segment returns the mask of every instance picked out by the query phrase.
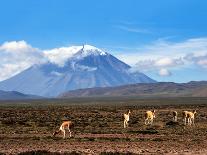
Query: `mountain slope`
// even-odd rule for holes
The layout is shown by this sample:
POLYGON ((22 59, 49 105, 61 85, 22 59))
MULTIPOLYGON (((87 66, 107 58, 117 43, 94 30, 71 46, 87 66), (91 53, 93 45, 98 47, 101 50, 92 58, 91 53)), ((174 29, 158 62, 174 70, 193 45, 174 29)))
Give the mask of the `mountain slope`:
POLYGON ((203 88, 201 88, 195 91, 194 92, 192 96, 195 97, 207 97, 207 87, 203 88))
POLYGON ((0 100, 16 100, 31 99, 38 99, 42 98, 42 97, 31 95, 24 94, 14 91, 4 91, 0 90, 0 100))
POLYGON ((0 82, 0 89, 3 90, 9 91, 13 90, 28 94, 35 94, 35 95, 51 97, 56 96, 65 91, 79 89, 84 88, 101 87, 116 86, 128 84, 139 83, 151 83, 155 82, 155 81, 143 74, 138 72, 134 73, 130 72, 130 66, 124 63, 116 58, 110 54, 92 46, 87 45, 82 47, 74 47, 72 53, 63 66, 50 61, 43 64, 35 65, 29 68, 15 76, 7 80, 0 82))
POLYGON ((141 84, 143 83, 115 87, 97 88, 83 89, 71 91, 66 92, 59 95, 60 98, 81 97, 96 97, 101 96, 99 97, 112 96, 129 96, 150 97, 183 97, 187 96, 200 97, 207 97, 207 93, 206 89, 207 85, 207 82, 203 81, 199 82, 195 82, 183 83, 179 84, 179 83, 168 82, 164 82, 147 84, 141 84))

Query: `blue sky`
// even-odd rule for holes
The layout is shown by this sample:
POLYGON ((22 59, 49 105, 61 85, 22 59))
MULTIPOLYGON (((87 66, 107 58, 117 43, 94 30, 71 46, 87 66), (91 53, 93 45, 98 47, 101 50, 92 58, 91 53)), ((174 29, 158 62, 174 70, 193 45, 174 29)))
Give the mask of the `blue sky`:
MULTIPOLYGON (((3 46, 5 42, 10 42, 14 41, 18 42, 23 40, 32 47, 43 50, 63 47, 73 45, 89 44, 108 51, 127 63, 133 66, 134 69, 142 72, 159 81, 164 81, 187 82, 193 80, 207 80, 207 19, 207 1, 203 0, 123 0, 105 0, 103 1, 91 0, 20 0, 16 1, 12 0, 1 0, 0 5, 0 46, 3 46), (187 57, 191 54, 191 58, 187 57), (141 62, 146 65, 140 64, 141 62)), ((9 66, 9 60, 4 63, 0 63, 0 67, 5 69, 5 66, 9 66)), ((19 72, 23 67, 17 67, 19 72)), ((8 74, 3 77, 8 77, 12 74, 8 74)), ((0 54, 1 58, 3 58, 3 54, 0 54)))

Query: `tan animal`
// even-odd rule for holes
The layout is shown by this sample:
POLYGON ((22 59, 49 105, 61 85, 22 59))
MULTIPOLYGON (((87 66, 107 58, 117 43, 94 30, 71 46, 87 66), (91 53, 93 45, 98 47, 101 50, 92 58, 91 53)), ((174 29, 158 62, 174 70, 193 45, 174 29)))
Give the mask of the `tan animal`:
POLYGON ((192 125, 193 124, 194 126, 194 122, 196 111, 195 109, 193 112, 189 112, 187 113, 187 117, 188 125, 192 125))
POLYGON ((145 114, 145 125, 149 125, 148 124, 152 125, 153 121, 153 120, 155 117, 155 110, 151 111, 147 111, 145 114))
POLYGON ((188 111, 184 111, 182 112, 182 116, 184 124, 185 126, 187 122, 187 117, 188 111))
POLYGON ((61 125, 59 129, 60 130, 55 131, 53 134, 54 137, 55 135, 60 133, 61 131, 63 134, 63 138, 65 139, 66 132, 66 128, 69 132, 69 137, 71 137, 71 133, 70 129, 74 127, 74 123, 70 121, 64 121, 61 125))
POLYGON ((177 111, 174 111, 172 112, 173 116, 173 121, 176 122, 177 122, 177 118, 178 114, 177 111))
POLYGON ((126 114, 125 112, 124 115, 124 128, 128 127, 129 117, 130 113, 131 113, 129 109, 126 114))

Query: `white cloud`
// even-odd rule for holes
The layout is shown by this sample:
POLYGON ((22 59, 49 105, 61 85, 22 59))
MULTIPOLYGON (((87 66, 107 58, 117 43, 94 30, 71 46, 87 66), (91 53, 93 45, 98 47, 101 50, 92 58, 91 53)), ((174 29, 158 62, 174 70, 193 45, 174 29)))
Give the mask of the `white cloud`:
POLYGON ((44 50, 43 52, 45 56, 49 59, 50 62, 57 64, 60 66, 64 66, 65 63, 68 58, 69 58, 83 47, 81 46, 73 46, 69 47, 66 47, 56 48, 48 50, 44 50))
POLYGON ((184 63, 182 59, 183 58, 173 59, 168 57, 164 57, 164 58, 157 59, 154 64, 155 66, 160 67, 174 67, 179 65, 183 65, 184 63))
POLYGON ((1 71, 0 77, 0 81, 8 78, 18 73, 34 64, 40 63, 46 60, 42 52, 38 49, 31 46, 24 41, 12 41, 10 42, 6 42, 1 45, 0 46, 0 59, 1 57, 0 66, 0 73, 1 71))
POLYGON ((0 48, 1 51, 16 52, 27 51, 28 49, 33 50, 33 48, 24 41, 17 41, 19 42, 15 41, 10 41, 12 42, 6 42, 1 45, 0 48))
POLYGON ((164 68, 163 68, 159 70, 159 75, 162 76, 170 76, 171 74, 172 73, 168 70, 164 68))
POLYGON ((171 42, 163 40, 157 39, 159 40, 152 43, 153 44, 146 45, 142 47, 136 48, 133 49, 135 50, 129 50, 132 52, 127 51, 116 54, 116 56, 128 64, 133 65, 140 61, 154 59, 159 59, 164 57, 168 57, 173 59, 177 59, 182 58, 189 54, 193 54, 192 53, 197 56, 207 54, 207 38, 196 38, 194 39, 189 39, 182 42, 171 42))
POLYGON ((148 59, 140 61, 132 67, 132 71, 137 72, 135 71, 147 72, 157 70, 158 74, 159 75, 163 76, 167 76, 171 75, 171 71, 170 73, 169 69, 172 68, 178 67, 184 65, 184 61, 181 58, 177 59, 173 59, 168 57, 164 57, 164 58, 153 59, 149 59, 148 61, 148 59), (169 73, 165 75, 164 72, 164 70, 166 74, 167 72, 169 73))
MULTIPOLYGON (((33 47, 26 42, 24 41, 12 41, 10 42, 6 42, 1 45, 0 46, 0 81, 4 80, 17 74, 35 64, 43 63, 48 61, 52 63, 56 64, 60 66, 64 66, 67 60, 73 55, 83 48, 83 46, 79 46, 63 47, 46 50, 42 50, 33 47)), ((85 45, 86 52, 85 54, 92 49, 97 52, 98 49, 94 47, 87 45, 85 45)), ((80 66, 80 69, 89 70, 87 71, 92 71, 96 70, 96 68, 92 68, 85 66, 80 66)), ((57 73, 52 73, 52 75, 61 76, 61 74, 56 72, 57 73)))
POLYGON ((199 54, 193 53, 195 54, 192 53, 187 55, 186 54, 185 59, 203 68, 207 68, 207 53, 205 54, 199 54))
POLYGON ((168 58, 164 58, 160 59, 157 61, 155 63, 156 66, 168 66, 173 64, 174 63, 172 59, 168 58))
POLYGON ((207 38, 197 38, 193 39, 189 39, 182 42, 175 42, 177 43, 169 42, 164 40, 160 40, 160 39, 149 45, 137 48, 137 49, 132 52, 128 53, 128 52, 115 55, 123 61, 132 66, 134 71, 137 70, 142 72, 143 71, 145 72, 154 70, 155 71, 159 72, 162 68, 169 69, 167 70, 176 68, 177 69, 191 66, 192 65, 197 65, 198 67, 207 68, 207 38))
POLYGON ((21 68, 20 65, 12 64, 1 64, 0 67, 0 73, 1 71, 0 80, 2 80, 8 78, 8 77, 16 74, 20 72, 18 71, 22 69, 21 68))
MULTIPOLYGON (((133 49, 133 52, 129 52, 131 48, 124 50, 128 51, 124 53, 117 53, 115 56, 128 64, 133 66, 132 71, 148 72, 155 71, 161 76, 165 75, 166 76, 173 74, 172 70, 194 66, 203 68, 207 70, 207 38, 197 38, 193 39, 189 39, 185 41, 176 43, 170 42, 160 39, 149 45, 133 49)), ((33 47, 24 41, 12 41, 10 42, 6 42, 0 45, 0 81, 8 78, 18 73, 34 64, 41 63, 47 61, 63 66, 68 58, 70 57, 82 48, 82 46, 63 47, 46 50, 42 50, 33 47)))
MULTIPOLYGON (((83 46, 72 46, 68 47, 64 47, 47 50, 44 50, 43 52, 45 56, 46 57, 48 58, 50 62, 54 63, 60 66, 64 66, 68 59, 72 57, 75 54, 80 51, 83 47, 83 46)), ((107 55, 105 54, 107 53, 93 46, 89 45, 84 45, 84 50, 83 51, 81 55, 82 56, 76 57, 76 58, 80 59, 92 53, 93 54, 107 55)))

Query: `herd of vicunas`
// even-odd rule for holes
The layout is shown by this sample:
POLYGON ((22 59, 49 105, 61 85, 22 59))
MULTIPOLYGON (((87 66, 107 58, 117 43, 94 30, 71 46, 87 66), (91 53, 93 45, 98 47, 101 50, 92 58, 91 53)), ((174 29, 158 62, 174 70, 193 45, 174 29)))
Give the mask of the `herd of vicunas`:
MULTIPOLYGON (((61 125, 59 129, 53 133, 53 137, 54 136, 59 133, 63 133, 63 138, 65 138, 66 134, 66 130, 70 131, 69 132, 69 137, 71 137, 71 128, 74 127, 74 123, 71 121, 64 121, 61 125)), ((184 124, 185 125, 194 125, 194 117, 195 119, 196 110, 192 111, 194 112, 184 111, 182 112, 182 116, 184 124)), ((153 111, 146 111, 144 115, 145 123, 145 125, 152 125, 154 118, 156 117, 155 110, 151 110, 153 111)), ((128 124, 130 116, 130 110, 129 110, 122 116, 124 116, 124 120, 123 125, 124 128, 127 128, 129 124, 128 124)), ((178 115, 177 111, 173 111, 172 114, 173 117, 172 118, 174 122, 177 122, 178 115)))

